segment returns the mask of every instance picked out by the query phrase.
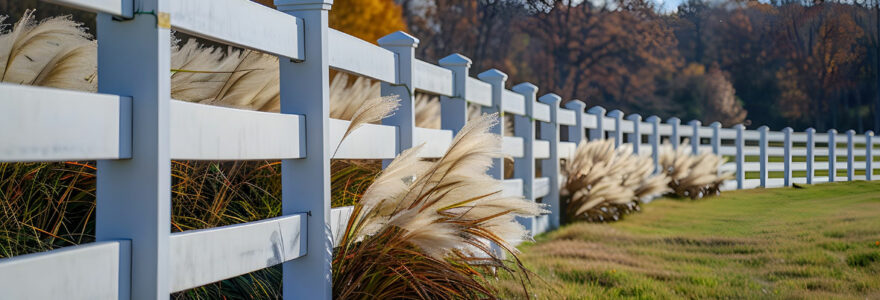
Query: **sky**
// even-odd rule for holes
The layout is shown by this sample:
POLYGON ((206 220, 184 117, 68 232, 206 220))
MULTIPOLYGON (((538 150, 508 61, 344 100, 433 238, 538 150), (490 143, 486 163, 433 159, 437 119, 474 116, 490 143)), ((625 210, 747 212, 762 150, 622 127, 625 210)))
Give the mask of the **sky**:
POLYGON ((683 0, 662 0, 660 1, 655 1, 661 9, 660 8, 661 12, 671 12, 675 11, 678 6, 685 1, 683 0))

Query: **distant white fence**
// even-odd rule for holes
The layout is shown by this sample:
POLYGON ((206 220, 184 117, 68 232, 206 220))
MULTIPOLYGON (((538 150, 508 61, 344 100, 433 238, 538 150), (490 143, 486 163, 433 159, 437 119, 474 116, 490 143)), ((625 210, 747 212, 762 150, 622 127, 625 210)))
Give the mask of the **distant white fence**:
MULTIPOLYGON (((559 226, 560 159, 567 159, 581 140, 611 138, 619 144, 630 143, 638 154, 657 156, 661 142, 689 139, 692 152, 709 151, 734 158, 722 167, 738 175, 724 189, 785 186, 841 180, 873 179, 873 133, 794 133, 789 127, 778 133, 763 126, 758 130, 745 130, 742 125, 723 129, 718 122, 704 128, 697 120, 683 126, 676 117, 663 122, 655 115, 647 118, 594 107, 585 112, 585 103, 575 100, 560 108, 561 97, 551 93, 538 97, 538 87, 526 82, 505 90, 506 74, 494 69, 481 73, 477 79, 468 76, 471 60, 456 53, 440 60, 438 66, 413 57, 419 40, 400 32, 379 39, 380 47, 326 27, 332 0, 275 0, 280 12, 243 0, 56 0, 50 1, 98 13, 99 94, 5 84, 0 85, 0 161, 98 160, 96 243, 0 260, 0 299, 164 299, 173 293, 283 263, 284 299, 330 299, 330 266, 333 234, 345 226, 351 207, 330 209, 329 157, 340 141, 347 122, 329 118, 328 73, 331 68, 380 80, 384 95, 401 95, 402 108, 381 125, 365 125, 343 142, 335 158, 392 159, 399 151, 427 142, 426 157, 440 157, 466 120, 468 102, 481 105, 484 112, 515 114, 515 135, 503 137, 503 150, 515 159, 514 178, 505 180, 505 192, 549 204, 552 214, 522 221, 536 234, 559 226), (170 160, 282 160, 283 216, 257 222, 171 234, 170 226, 170 160), (281 114, 266 113, 194 104, 170 99, 170 28, 210 39, 275 54, 280 58, 281 114), (414 127, 414 90, 441 96, 443 130, 414 127), (538 158, 543 177, 535 177, 538 158)), ((499 159, 490 172, 503 180, 503 165, 499 159)), ((493 129, 500 135, 504 124, 493 129)))

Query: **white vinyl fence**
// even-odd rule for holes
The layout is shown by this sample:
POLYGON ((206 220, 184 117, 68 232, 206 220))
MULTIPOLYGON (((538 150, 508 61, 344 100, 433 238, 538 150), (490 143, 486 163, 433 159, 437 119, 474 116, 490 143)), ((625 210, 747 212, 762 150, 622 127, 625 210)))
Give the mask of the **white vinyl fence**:
MULTIPOLYGON (((538 87, 526 82, 505 90, 507 76, 494 68, 469 78, 470 59, 455 53, 439 61, 439 66, 413 57, 419 40, 400 31, 380 39, 377 46, 327 27, 332 0, 276 0, 277 11, 243 0, 54 0, 50 1, 97 13, 99 94, 0 83, 0 162, 98 160, 96 243, 0 260, 0 299, 167 299, 169 294, 283 263, 284 299, 330 299, 330 269, 333 235, 346 223, 351 207, 330 209, 330 154, 340 142, 347 121, 329 119, 328 78, 330 68, 380 80, 384 95, 401 95, 403 107, 381 125, 365 125, 343 142, 335 158, 368 159, 391 159, 403 149, 427 142, 426 157, 440 157, 466 120, 468 102, 481 105, 484 112, 515 114, 515 135, 503 137, 503 150, 515 159, 514 179, 505 179, 505 192, 549 204, 551 214, 522 222, 537 234, 559 226, 560 159, 568 158, 582 139, 612 138, 618 144, 631 143, 635 152, 656 157, 662 141, 690 141, 691 152, 709 151, 733 158, 722 169, 736 171, 737 179, 726 183, 725 189, 789 186, 794 183, 872 179, 874 134, 794 132, 788 127, 782 131, 747 130, 741 125, 724 129, 716 122, 705 128, 697 120, 684 125, 676 117, 663 122, 657 116, 643 117, 594 107, 585 112, 585 103, 575 100, 560 108, 561 98, 551 92, 538 97, 538 87), (283 216, 256 222, 172 234, 170 228, 170 160, 282 160, 283 216), (170 32, 171 28, 208 39, 271 53, 280 57, 281 113, 264 113, 188 103, 170 99, 170 32), (414 127, 413 93, 417 91, 442 96, 442 130, 414 127), (543 177, 535 177, 538 159, 543 177)), ((499 159, 491 173, 502 180, 503 164, 499 159)), ((504 124, 493 129, 501 135, 504 124)))

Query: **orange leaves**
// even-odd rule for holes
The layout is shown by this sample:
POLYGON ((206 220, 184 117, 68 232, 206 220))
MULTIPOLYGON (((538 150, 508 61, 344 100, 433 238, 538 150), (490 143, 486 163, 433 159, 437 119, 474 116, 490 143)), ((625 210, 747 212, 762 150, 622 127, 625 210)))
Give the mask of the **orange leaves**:
MULTIPOLYGON (((369 42, 375 43, 378 39, 388 34, 398 31, 406 31, 406 25, 400 5, 396 4, 394 0, 334 0, 329 16, 329 26, 333 28, 354 36, 369 42)), ((269 7, 274 7, 273 0, 252 0, 256 2, 269 7)))
POLYGON ((375 43, 378 39, 393 32, 406 30, 406 25, 404 22, 401 7, 392 0, 335 0, 330 13, 329 26, 333 28, 354 36, 369 42, 375 43))

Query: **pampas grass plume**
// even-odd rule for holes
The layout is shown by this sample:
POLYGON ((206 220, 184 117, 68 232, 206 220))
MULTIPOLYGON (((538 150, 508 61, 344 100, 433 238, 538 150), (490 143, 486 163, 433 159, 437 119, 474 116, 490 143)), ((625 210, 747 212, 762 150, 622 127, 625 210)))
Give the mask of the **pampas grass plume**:
MULTIPOLYGON (((58 17, 50 18, 38 23, 34 19, 34 10, 27 10, 20 20, 13 26, 12 30, 0 32, 0 81, 18 84, 44 86, 93 92, 97 90, 96 73, 96 44, 81 26, 67 17, 58 17)), ((6 18, 2 16, 0 23, 6 18)))
POLYGON ((679 196, 695 199, 720 193, 720 187, 724 181, 733 178, 733 173, 729 172, 720 172, 719 167, 727 161, 723 157, 710 153, 700 153, 693 156, 686 146, 688 142, 686 140, 677 150, 672 148, 669 144, 664 145, 659 158, 659 162, 663 170, 670 178, 669 186, 679 196))
POLYGON ((592 209, 603 204, 625 204, 635 202, 647 201, 668 191, 667 185, 668 179, 665 174, 654 174, 654 165, 650 157, 632 154, 632 148, 626 144, 616 149, 612 140, 602 140, 583 142, 578 146, 572 158, 566 165, 567 180, 561 192, 568 200, 566 212, 566 216, 570 220, 584 217, 592 209))
POLYGON ((508 269, 504 261, 492 247, 496 245, 510 254, 518 267, 510 270, 525 270, 516 257, 518 251, 515 247, 519 242, 530 239, 528 231, 515 220, 519 216, 534 216, 547 212, 541 205, 524 199, 520 196, 510 197, 502 195, 503 183, 486 174, 494 159, 501 156, 501 138, 487 130, 497 122, 497 115, 487 115, 468 123, 456 136, 444 156, 437 160, 427 160, 417 157, 423 146, 418 146, 403 152, 386 167, 357 203, 334 256, 334 295, 343 298, 353 295, 356 284, 359 293, 367 291, 372 295, 388 295, 388 290, 398 286, 388 281, 399 280, 409 282, 407 287, 393 296, 405 298, 429 298, 486 297, 491 295, 491 289, 472 268, 478 266, 493 266, 508 269), (387 270, 413 270, 422 267, 419 261, 431 261, 429 274, 439 274, 437 278, 429 278, 418 272, 392 272, 387 270), (363 283, 364 276, 380 282, 363 283), (438 280, 444 282, 442 286, 437 286, 438 280), (389 275, 363 275, 380 273, 389 275))

